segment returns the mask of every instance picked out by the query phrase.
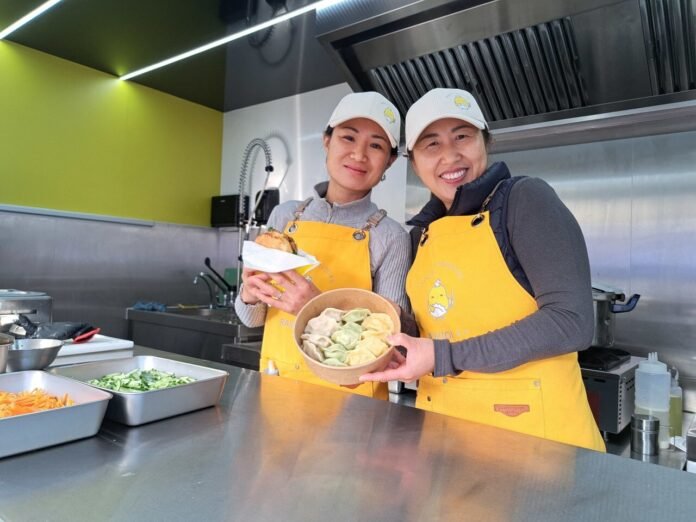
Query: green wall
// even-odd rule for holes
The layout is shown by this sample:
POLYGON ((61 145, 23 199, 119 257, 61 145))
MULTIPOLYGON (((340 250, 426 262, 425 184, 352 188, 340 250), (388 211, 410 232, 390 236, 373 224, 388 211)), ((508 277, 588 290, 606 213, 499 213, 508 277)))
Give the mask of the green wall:
POLYGON ((0 204, 16 205, 185 224, 208 225, 210 216, 210 197, 219 194, 223 119, 222 113, 134 83, 121 81, 110 75, 6 41, 0 42, 0 204))

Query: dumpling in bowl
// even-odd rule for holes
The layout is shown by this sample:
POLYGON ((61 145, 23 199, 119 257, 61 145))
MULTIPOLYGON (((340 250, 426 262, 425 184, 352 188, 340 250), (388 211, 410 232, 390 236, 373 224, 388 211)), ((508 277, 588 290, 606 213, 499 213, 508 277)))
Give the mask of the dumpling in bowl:
POLYGON ((303 351, 310 357, 320 362, 324 361, 324 356, 319 348, 313 343, 307 340, 303 340, 302 345, 303 351))
POLYGON ((329 337, 340 327, 340 323, 327 315, 320 315, 309 320, 305 328, 305 334, 316 334, 329 337))
POLYGON ((302 334, 301 337, 302 340, 307 340, 319 348, 325 348, 331 345, 333 341, 329 337, 318 334, 302 334))
POLYGON ((334 358, 328 358, 321 362, 323 363, 330 366, 343 367, 347 366, 346 364, 338 359, 334 358))
POLYGON ((341 319, 348 324, 350 322, 355 323, 360 323, 370 314, 370 310, 362 308, 357 308, 349 311, 344 314, 341 319))
POLYGON ((333 344, 330 346, 322 350, 325 358, 329 359, 330 358, 336 359, 343 363, 344 363, 346 358, 347 352, 344 346, 337 344, 333 344))
POLYGON ((356 366, 368 363, 376 359, 376 357, 369 351, 364 349, 362 350, 357 350, 357 349, 347 353, 346 362, 349 366, 356 366))
POLYGON ((382 313, 373 313, 364 319, 361 325, 364 329, 387 333, 389 334, 393 332, 394 326, 392 321, 388 314, 382 313))
POLYGON ((356 346, 354 351, 360 351, 365 350, 370 352, 376 357, 380 356, 388 349, 388 345, 378 338, 379 337, 369 336, 358 342, 356 346))
POLYGON ((334 342, 344 346, 346 349, 351 350, 354 348, 360 339, 360 332, 356 332, 353 328, 347 328, 344 326, 334 332, 331 336, 331 340, 334 342))
POLYGON ((327 308, 319 315, 322 316, 328 317, 340 323, 342 317, 345 312, 346 311, 334 308, 327 308))
POLYGON ((361 335, 361 340, 369 338, 375 338, 380 340, 387 343, 387 338, 392 332, 382 332, 374 330, 364 330, 361 335))

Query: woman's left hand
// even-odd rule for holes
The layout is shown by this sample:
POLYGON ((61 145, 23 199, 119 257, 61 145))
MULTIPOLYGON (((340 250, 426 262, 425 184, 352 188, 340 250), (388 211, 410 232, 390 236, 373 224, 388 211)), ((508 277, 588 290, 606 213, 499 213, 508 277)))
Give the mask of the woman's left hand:
POLYGON ((274 292, 268 297, 263 297, 261 300, 271 307, 284 311, 293 315, 297 315, 301 308, 311 299, 322 292, 310 281, 293 270, 289 270, 284 272, 269 274, 274 283, 281 287, 282 291, 276 288, 274 292))
POLYGON ((402 333, 389 336, 388 341, 394 346, 401 346, 407 350, 406 358, 397 349, 393 353, 392 359, 385 371, 370 373, 358 377, 361 382, 374 381, 382 382, 395 381, 412 382, 433 371, 435 359, 434 354, 434 343, 432 339, 412 337, 402 333))

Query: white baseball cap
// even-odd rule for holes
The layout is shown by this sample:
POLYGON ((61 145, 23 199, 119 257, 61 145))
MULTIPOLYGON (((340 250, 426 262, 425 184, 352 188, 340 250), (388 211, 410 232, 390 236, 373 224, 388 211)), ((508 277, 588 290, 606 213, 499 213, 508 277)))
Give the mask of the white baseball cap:
POLYGON ((355 118, 364 118, 372 120, 384 130, 388 137, 392 148, 399 147, 401 119, 398 109, 392 103, 379 93, 370 91, 371 92, 352 93, 345 96, 335 108, 328 122, 328 126, 333 127, 355 118))
POLYGON ((472 94, 462 89, 442 88, 436 88, 429 91, 413 104, 407 112, 405 125, 406 143, 406 150, 411 152, 420 134, 432 123, 443 118, 453 118, 462 120, 482 130, 488 128, 486 120, 478 104, 472 94))

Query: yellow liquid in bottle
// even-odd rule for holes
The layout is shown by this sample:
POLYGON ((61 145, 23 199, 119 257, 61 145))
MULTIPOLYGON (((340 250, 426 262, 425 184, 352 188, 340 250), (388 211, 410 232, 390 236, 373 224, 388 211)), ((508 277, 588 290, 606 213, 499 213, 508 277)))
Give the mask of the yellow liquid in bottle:
POLYGON ((669 412, 670 420, 670 437, 677 436, 682 436, 683 411, 682 413, 683 405, 683 399, 681 395, 670 395, 670 408, 669 412))

